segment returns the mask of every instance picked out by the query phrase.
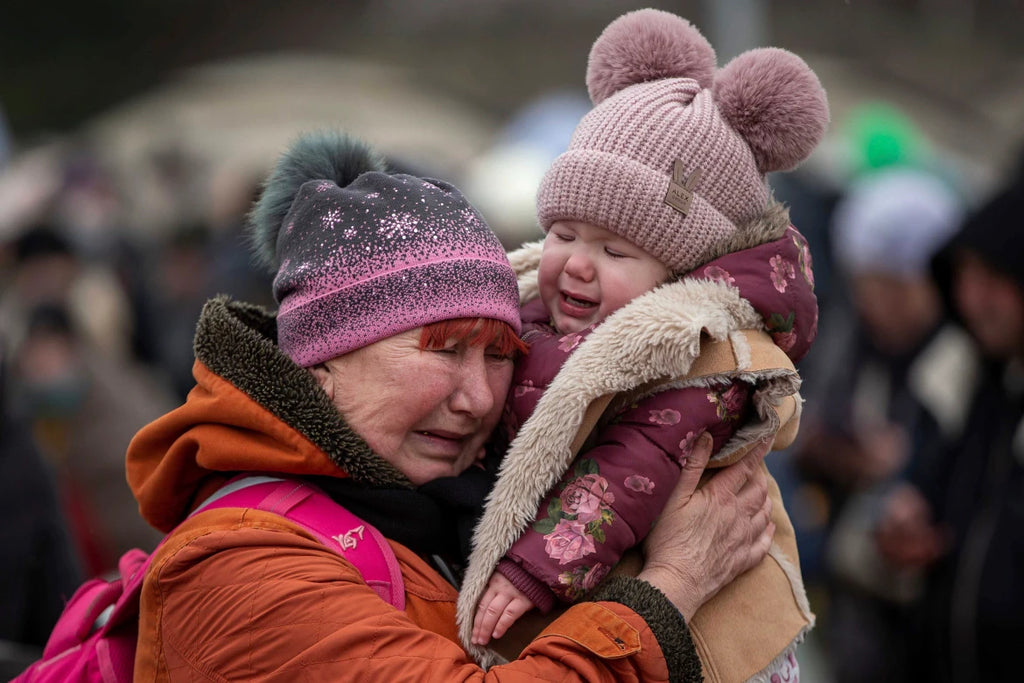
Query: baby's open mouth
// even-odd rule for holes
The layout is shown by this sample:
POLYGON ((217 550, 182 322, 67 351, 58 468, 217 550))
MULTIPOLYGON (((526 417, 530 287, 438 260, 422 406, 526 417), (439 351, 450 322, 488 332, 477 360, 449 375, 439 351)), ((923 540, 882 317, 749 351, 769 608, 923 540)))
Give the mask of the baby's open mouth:
POLYGON ((595 302, 578 298, 567 293, 563 293, 563 297, 566 302, 572 305, 580 307, 592 307, 598 304, 595 302))

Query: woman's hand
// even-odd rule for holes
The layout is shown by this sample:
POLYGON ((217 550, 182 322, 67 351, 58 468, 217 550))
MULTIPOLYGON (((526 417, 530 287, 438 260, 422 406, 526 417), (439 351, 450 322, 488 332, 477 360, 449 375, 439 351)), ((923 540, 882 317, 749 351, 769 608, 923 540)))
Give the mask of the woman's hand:
POLYGON ((645 564, 638 576, 661 590, 689 621, 699 607, 733 579, 762 560, 770 547, 776 526, 770 522, 771 501, 768 497, 767 475, 761 463, 769 448, 768 441, 760 444, 738 462, 717 472, 699 489, 696 489, 711 452, 712 438, 706 433, 701 437, 683 469, 683 473, 660 518, 644 542, 645 564))

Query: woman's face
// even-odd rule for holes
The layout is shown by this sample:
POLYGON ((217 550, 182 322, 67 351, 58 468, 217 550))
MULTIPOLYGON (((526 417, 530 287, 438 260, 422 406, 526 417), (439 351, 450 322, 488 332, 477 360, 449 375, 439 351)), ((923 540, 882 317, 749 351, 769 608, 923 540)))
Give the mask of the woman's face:
POLYGON ((513 364, 511 359, 483 346, 470 346, 467 342, 452 343, 441 349, 419 349, 421 328, 416 328, 355 350, 310 369, 352 429, 363 438, 374 451, 399 469, 417 486, 440 477, 458 475, 483 456, 483 446, 499 419, 511 380, 513 364))

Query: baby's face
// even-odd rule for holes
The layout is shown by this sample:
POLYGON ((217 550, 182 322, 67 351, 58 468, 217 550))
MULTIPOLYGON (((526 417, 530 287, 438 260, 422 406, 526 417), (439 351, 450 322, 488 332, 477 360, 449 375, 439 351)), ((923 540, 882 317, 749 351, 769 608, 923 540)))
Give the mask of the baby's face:
POLYGON ((601 321, 634 298, 652 289, 668 279, 669 271, 663 264, 631 242, 599 226, 575 221, 559 221, 552 225, 545 240, 539 270, 539 292, 557 330, 565 334, 580 331, 601 321))

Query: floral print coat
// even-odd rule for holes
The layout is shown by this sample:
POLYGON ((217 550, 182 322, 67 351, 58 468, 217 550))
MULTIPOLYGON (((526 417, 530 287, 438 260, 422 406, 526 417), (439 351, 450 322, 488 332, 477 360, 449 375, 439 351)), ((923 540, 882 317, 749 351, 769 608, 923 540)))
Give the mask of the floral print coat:
MULTIPOLYGON (((640 543, 662 509, 697 438, 706 431, 712 435, 716 453, 751 419, 752 378, 736 378, 702 385, 671 388, 628 402, 602 423, 558 483, 543 500, 535 520, 499 563, 498 570, 533 600, 539 609, 547 612, 556 601, 575 601, 600 581, 628 549, 640 543)), ((763 318, 763 324, 777 345, 795 362, 805 355, 816 334, 817 308, 806 240, 792 227, 780 239, 719 257, 683 278, 718 281, 736 288, 763 318)), ((562 335, 550 326, 548 315, 538 298, 523 305, 524 338, 530 345, 530 353, 518 363, 506 406, 504 426, 509 442, 533 412, 547 385, 556 377, 565 362, 591 331, 562 335)))

